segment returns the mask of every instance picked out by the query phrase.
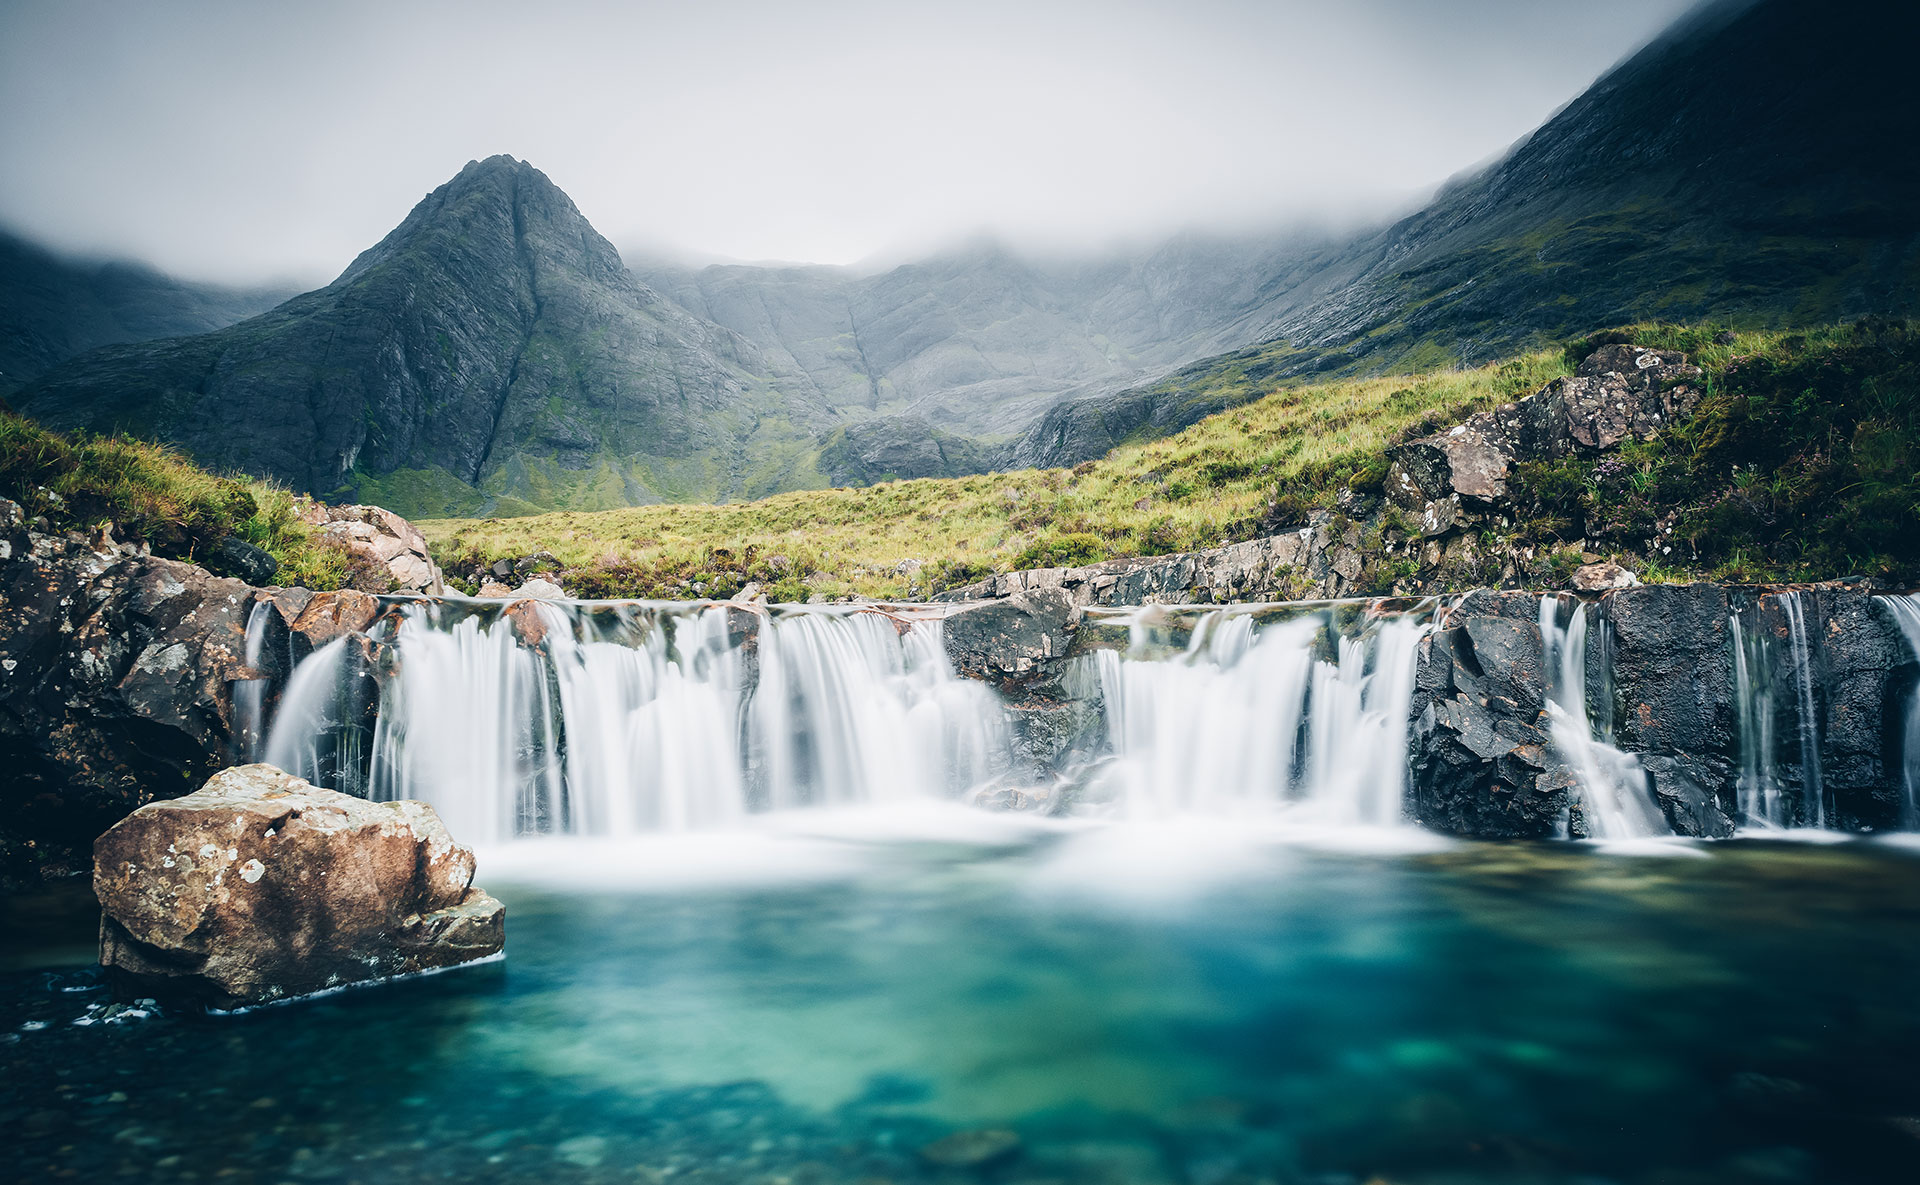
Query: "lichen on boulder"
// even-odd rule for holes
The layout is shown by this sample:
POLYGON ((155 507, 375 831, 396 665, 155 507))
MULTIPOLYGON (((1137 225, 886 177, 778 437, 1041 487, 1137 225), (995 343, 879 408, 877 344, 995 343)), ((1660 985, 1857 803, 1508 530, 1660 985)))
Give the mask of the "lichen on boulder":
POLYGON ((431 807, 419 802, 374 803, 313 785, 267 764, 223 770, 192 795, 143 807, 107 831, 95 844, 94 888, 102 908, 100 959, 124 992, 170 997, 227 1009, 279 1001, 334 988, 468 963, 498 954, 504 944, 504 907, 473 884, 474 854, 454 841, 431 807))

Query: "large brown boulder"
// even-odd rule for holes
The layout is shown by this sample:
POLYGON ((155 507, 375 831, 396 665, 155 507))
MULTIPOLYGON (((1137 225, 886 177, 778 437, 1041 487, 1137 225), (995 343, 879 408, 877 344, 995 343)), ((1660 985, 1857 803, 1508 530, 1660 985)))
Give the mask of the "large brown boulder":
POLYGON ((192 795, 143 807, 107 831, 95 843, 94 888, 103 910, 100 959, 124 989, 232 1008, 271 1002, 358 983, 464 964, 498 954, 505 938, 502 904, 471 884, 476 862, 471 851, 456 844, 430 806, 416 802, 374 803, 317 787, 265 764, 225 769, 192 795))
POLYGON ((416 592, 437 595, 444 591, 442 574, 430 556, 425 536, 406 519, 381 507, 369 505, 333 506, 303 498, 296 506, 297 516, 343 546, 353 556, 355 573, 365 573, 365 579, 355 581, 366 592, 416 592))

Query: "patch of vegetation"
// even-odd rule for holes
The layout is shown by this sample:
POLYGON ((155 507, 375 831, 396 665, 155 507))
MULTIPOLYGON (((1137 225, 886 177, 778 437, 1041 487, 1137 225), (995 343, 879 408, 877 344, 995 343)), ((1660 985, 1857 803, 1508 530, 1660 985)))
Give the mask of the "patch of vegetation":
POLYGON ((1690 417, 1650 442, 1630 442, 1600 459, 1574 459, 1519 466, 1510 488, 1531 513, 1516 533, 1531 543, 1586 540, 1590 549, 1640 553, 1658 571, 1736 581, 1781 581, 1871 575, 1898 585, 1920 581, 1920 335, 1905 321, 1872 320, 1799 334, 1714 334, 1707 330, 1665 326, 1631 327, 1585 338, 1566 347, 1569 362, 1613 342, 1687 351, 1706 371, 1706 393, 1690 417))
POLYGON ((0 494, 20 504, 30 519, 44 518, 53 531, 92 531, 106 525, 119 542, 147 542, 157 555, 190 561, 231 535, 271 553, 281 565, 275 580, 316 589, 339 588, 349 573, 345 548, 315 532, 294 514, 295 498, 286 488, 252 478, 217 475, 200 468, 172 448, 125 438, 56 433, 11 412, 0 412, 0 494))
POLYGON ((1394 442, 1512 398, 1520 388, 1569 372, 1556 348, 1475 369, 1269 387, 1266 394, 1162 439, 1118 448, 1103 459, 1072 468, 879 483, 869 487, 797 491, 747 503, 647 506, 597 512, 564 512, 525 517, 418 522, 450 577, 462 578, 495 560, 551 551, 566 567, 566 586, 605 595, 690 596, 692 584, 729 587, 704 561, 710 550, 783 556, 803 567, 804 592, 829 595, 925 596, 1019 567, 1093 563, 1119 557, 1168 554, 1222 545, 1301 525, 1315 510, 1332 509, 1347 486, 1375 491, 1385 476, 1383 450, 1394 442))

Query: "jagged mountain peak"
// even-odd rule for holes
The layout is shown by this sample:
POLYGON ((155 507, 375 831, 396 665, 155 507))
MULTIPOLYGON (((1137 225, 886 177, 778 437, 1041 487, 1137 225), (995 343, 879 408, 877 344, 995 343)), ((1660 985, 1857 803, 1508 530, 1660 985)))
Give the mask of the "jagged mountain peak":
POLYGON ((495 252, 507 246, 529 260, 564 267, 594 281, 627 288, 634 284, 615 247, 596 230, 564 191, 531 163, 501 154, 469 162, 458 174, 425 196, 393 231, 354 260, 335 283, 350 283, 385 263, 418 255, 438 260, 456 257, 467 251, 495 252))

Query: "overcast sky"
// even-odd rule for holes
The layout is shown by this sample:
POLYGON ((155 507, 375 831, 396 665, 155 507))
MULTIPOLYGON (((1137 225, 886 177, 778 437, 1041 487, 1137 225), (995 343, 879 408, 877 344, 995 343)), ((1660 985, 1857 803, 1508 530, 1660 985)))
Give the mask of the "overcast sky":
POLYGON ((62 248, 136 256, 183 275, 231 280, 328 279, 469 159, 506 151, 544 169, 614 243, 736 258, 850 262, 990 229, 1019 243, 1078 249, 1194 227, 1372 215, 1505 148, 1690 6, 1688 0, 1390 0, 1134 3, 790 3, 714 1, 677 4, 91 2, 87 0, 0 0, 0 224, 62 248))

